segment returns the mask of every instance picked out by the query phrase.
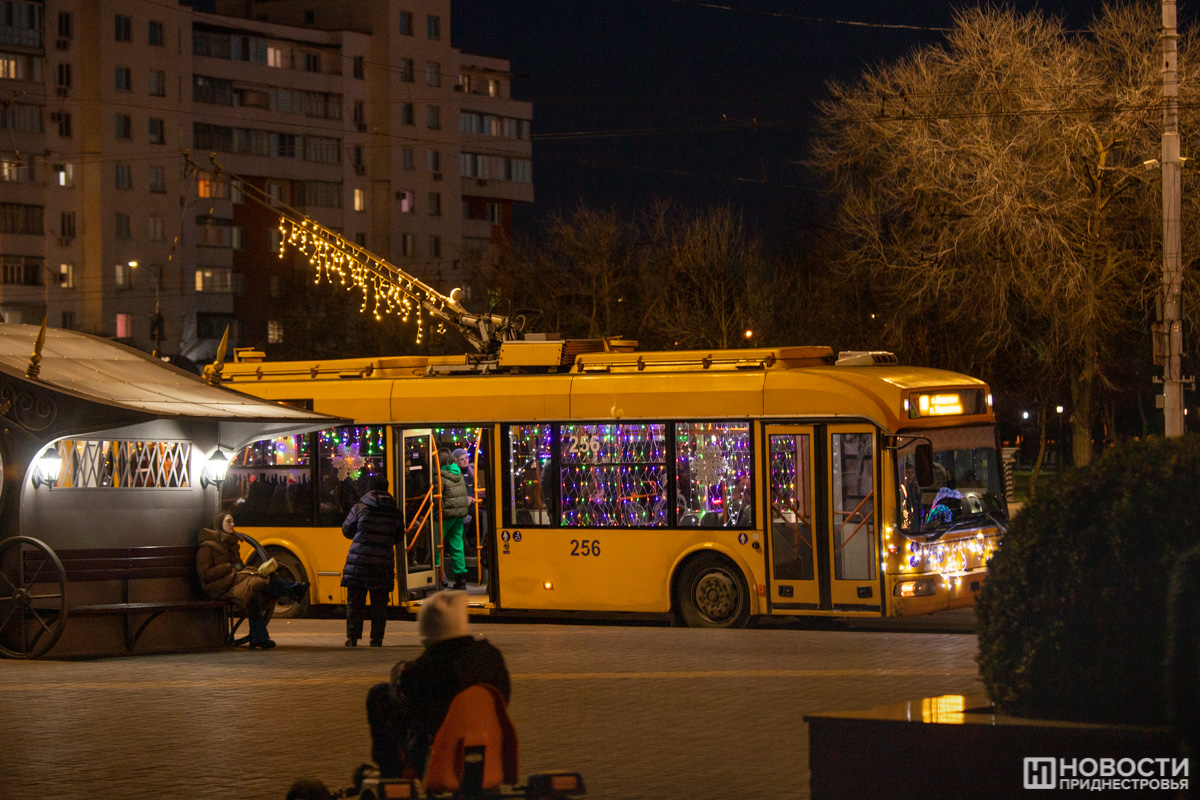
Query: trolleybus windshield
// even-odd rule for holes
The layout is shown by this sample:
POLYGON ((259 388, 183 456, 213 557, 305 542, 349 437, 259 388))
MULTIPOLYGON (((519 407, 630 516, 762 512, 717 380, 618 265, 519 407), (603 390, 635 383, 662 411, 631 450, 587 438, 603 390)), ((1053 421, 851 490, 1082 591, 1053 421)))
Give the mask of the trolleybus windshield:
POLYGON ((935 429, 920 434, 931 443, 933 458, 933 483, 927 486, 918 486, 914 443, 897 451, 896 475, 898 480, 897 507, 902 532, 908 535, 919 534, 927 536, 994 526, 1007 520, 1007 508, 1003 493, 1004 480, 996 445, 994 425, 953 429, 935 429))

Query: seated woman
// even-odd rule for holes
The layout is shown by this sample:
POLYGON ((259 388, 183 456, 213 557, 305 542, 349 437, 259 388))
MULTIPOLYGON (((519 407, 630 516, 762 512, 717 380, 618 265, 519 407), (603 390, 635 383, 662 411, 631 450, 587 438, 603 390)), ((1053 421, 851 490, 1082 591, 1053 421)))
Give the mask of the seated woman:
POLYGON ((270 649, 276 645, 267 634, 266 611, 279 597, 288 596, 298 600, 304 597, 309 588, 309 584, 285 581, 272 574, 275 568, 275 560, 271 559, 257 568, 246 568, 240 558, 240 540, 235 533, 233 515, 221 511, 213 519, 213 529, 202 529, 199 535, 199 548, 197 552, 197 570, 203 590, 211 598, 232 601, 247 618, 250 630, 249 649, 270 649))

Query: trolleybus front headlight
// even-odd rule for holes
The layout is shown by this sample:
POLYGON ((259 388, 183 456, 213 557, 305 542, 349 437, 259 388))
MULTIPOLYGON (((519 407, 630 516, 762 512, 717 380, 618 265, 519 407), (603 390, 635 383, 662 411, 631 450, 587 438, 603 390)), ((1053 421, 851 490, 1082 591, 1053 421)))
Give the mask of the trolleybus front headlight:
POLYGON ((935 580, 931 579, 919 579, 921 580, 904 581, 896 584, 894 591, 894 595, 900 597, 907 597, 926 596, 935 594, 936 590, 935 580))

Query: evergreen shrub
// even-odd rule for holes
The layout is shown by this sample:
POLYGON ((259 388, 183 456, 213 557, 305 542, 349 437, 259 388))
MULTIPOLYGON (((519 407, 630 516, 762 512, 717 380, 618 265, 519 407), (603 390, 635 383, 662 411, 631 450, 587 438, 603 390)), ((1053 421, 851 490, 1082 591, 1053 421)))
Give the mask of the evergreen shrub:
POLYGON ((1165 608, 1168 585, 1175 558, 1200 542, 1200 435, 1166 439, 1157 437, 1112 448, 1087 467, 1071 471, 1041 492, 1016 515, 991 566, 977 604, 978 659, 985 689, 1000 713, 1032 718, 1149 724, 1166 723, 1163 658, 1167 632, 1165 608))

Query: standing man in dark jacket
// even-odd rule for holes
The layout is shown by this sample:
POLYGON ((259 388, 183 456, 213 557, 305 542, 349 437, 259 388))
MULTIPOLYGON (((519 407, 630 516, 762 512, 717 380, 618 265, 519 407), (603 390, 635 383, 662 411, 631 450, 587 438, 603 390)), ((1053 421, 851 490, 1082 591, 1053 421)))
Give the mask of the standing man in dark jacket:
POLYGON ((352 541, 340 584, 347 589, 347 647, 354 647, 362 634, 363 618, 368 592, 371 606, 371 646, 382 646, 386 624, 389 594, 395 583, 395 545, 401 540, 404 528, 403 517, 394 499, 388 492, 388 482, 385 476, 371 477, 368 491, 350 511, 342 526, 343 534, 352 541))
POLYGON ((367 710, 373 745, 373 758, 380 768, 382 777, 403 777, 407 768, 414 777, 424 776, 431 746, 455 696, 472 685, 488 684, 499 690, 507 705, 511 692, 510 677, 502 655, 487 640, 474 638, 468 629, 467 593, 460 591, 442 591, 429 596, 418 612, 418 630, 426 649, 422 655, 412 662, 399 662, 392 668, 392 681, 375 685, 367 694, 367 710))

